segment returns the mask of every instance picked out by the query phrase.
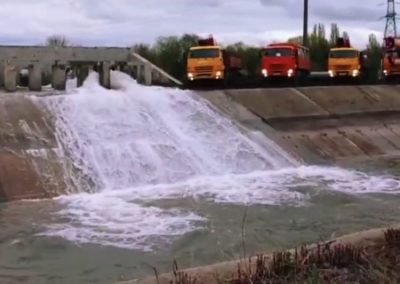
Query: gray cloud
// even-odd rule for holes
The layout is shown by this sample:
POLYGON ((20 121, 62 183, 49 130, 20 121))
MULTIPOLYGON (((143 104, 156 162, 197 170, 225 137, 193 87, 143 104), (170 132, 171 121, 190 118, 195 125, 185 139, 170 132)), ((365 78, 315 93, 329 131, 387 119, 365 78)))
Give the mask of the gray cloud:
MULTIPOLYGON (((158 36, 179 35, 185 33, 214 34, 220 42, 228 43, 242 41, 251 44, 264 44, 272 40, 285 40, 289 37, 301 34, 302 27, 303 1, 297 0, 174 0, 162 5, 163 1, 157 0, 129 1, 123 0, 37 0, 33 1, 15 0, 3 3, 0 12, 0 25, 9 27, 2 34, 1 40, 3 44, 10 41, 32 43, 42 42, 45 37, 52 34, 64 34, 84 44, 128 45, 137 42, 143 42, 152 43, 158 36)), ((369 33, 374 32, 379 34, 383 29, 384 23, 375 20, 385 12, 385 7, 376 7, 376 0, 362 0, 363 6, 358 9, 354 1, 338 0, 331 2, 324 0, 309 0, 310 10, 309 21, 310 27, 315 23, 325 23, 328 29, 332 22, 337 23, 342 30, 347 30, 354 43, 361 45, 365 45, 369 33)))
POLYGON ((336 7, 332 4, 327 2, 324 6, 317 6, 310 10, 317 16, 327 20, 336 21, 349 21, 354 22, 358 21, 363 22, 376 22, 384 13, 376 8, 370 7, 358 6, 354 5, 346 7, 339 7, 341 6, 336 7))

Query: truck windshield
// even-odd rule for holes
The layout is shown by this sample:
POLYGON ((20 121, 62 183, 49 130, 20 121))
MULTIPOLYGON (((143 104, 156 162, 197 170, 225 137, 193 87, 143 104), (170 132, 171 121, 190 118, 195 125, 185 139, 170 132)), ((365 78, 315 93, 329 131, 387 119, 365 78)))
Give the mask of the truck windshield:
POLYGON ((330 58, 353 58, 357 57, 357 51, 355 50, 334 50, 330 52, 330 58))
POLYGON ((398 51, 392 51, 386 52, 386 55, 389 56, 396 58, 400 58, 400 50, 396 50, 398 51))
POLYGON ((269 57, 280 57, 293 56, 294 54, 293 49, 291 48, 269 48, 264 50, 264 56, 269 57))
POLYGON ((201 49, 191 50, 188 57, 193 59, 200 58, 215 58, 219 57, 220 53, 220 50, 218 49, 211 49, 207 48, 209 49, 201 49))

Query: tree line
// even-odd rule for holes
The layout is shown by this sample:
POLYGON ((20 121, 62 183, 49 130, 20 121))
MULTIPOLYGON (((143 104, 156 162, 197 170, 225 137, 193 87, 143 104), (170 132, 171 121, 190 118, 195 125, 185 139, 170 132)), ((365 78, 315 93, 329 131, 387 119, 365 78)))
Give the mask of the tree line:
MULTIPOLYGON (((189 48, 196 45, 200 36, 193 34, 186 34, 182 36, 175 36, 159 37, 153 45, 140 43, 133 46, 133 50, 174 77, 180 80, 184 79, 186 75, 186 61, 183 55, 189 48)), ((330 49, 336 45, 336 39, 342 35, 346 35, 345 30, 341 33, 337 24, 332 24, 329 36, 327 36, 324 24, 315 24, 308 38, 309 44, 310 56, 312 64, 312 71, 326 71, 328 63, 328 54, 330 49)), ((239 42, 226 46, 227 50, 233 51, 241 57, 249 74, 258 74, 260 69, 260 63, 259 52, 261 47, 248 45, 243 42, 239 42)), ((381 53, 381 46, 374 34, 370 34, 364 50, 369 56, 371 63, 371 80, 376 78, 380 67, 381 53)), ((46 39, 46 45, 51 46, 64 46, 71 45, 71 42, 66 38, 62 36, 54 36, 46 39)), ((302 36, 298 36, 286 40, 290 42, 302 43, 302 36)))

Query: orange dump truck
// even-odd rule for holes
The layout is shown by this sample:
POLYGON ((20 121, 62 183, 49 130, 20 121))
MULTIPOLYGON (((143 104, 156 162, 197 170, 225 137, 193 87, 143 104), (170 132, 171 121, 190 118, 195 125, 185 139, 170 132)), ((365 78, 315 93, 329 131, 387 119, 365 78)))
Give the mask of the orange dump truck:
POLYGON ((337 38, 336 47, 330 49, 328 63, 328 69, 329 75, 334 82, 346 80, 356 83, 361 82, 368 78, 368 74, 370 65, 368 59, 367 54, 351 46, 350 42, 348 38, 341 37, 337 38))
POLYGON ((382 64, 381 62, 382 67, 382 71, 384 78, 386 82, 400 82, 400 38, 389 37, 384 39, 383 51, 382 64))
POLYGON ((187 72, 186 85, 189 87, 200 86, 209 83, 215 83, 225 85, 232 85, 241 79, 243 72, 243 63, 241 58, 217 44, 213 37, 211 36, 206 39, 199 39, 196 46, 190 48, 185 54, 187 61, 187 72))

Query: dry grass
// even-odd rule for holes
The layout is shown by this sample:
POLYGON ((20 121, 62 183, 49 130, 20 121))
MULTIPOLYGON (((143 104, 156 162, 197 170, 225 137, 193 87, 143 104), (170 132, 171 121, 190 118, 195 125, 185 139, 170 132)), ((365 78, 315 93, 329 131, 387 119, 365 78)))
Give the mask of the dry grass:
MULTIPOLYGON (((245 261, 238 265, 236 275, 231 279, 219 279, 218 283, 235 284, 282 284, 286 283, 309 284, 320 284, 324 283, 335 284, 347 284, 351 283, 364 284, 385 284, 400 283, 400 229, 387 229, 384 233, 384 238, 381 243, 371 246, 362 248, 351 245, 341 245, 331 242, 317 245, 315 248, 309 249, 303 246, 298 248, 292 253, 287 251, 275 252, 272 256, 272 260, 268 259, 262 255, 258 255, 256 262, 255 271, 251 271, 249 261, 244 265, 245 261)), ((174 262, 174 279, 171 280, 170 284, 208 284, 199 282, 178 270, 177 262, 174 262)))

